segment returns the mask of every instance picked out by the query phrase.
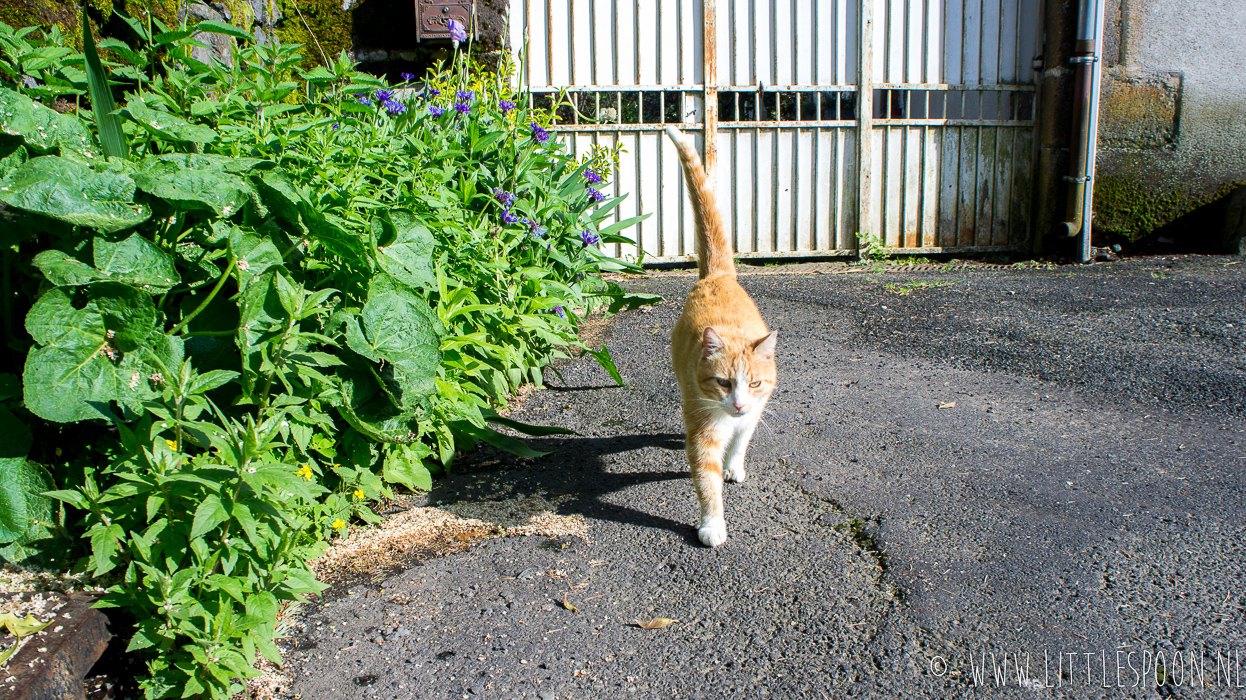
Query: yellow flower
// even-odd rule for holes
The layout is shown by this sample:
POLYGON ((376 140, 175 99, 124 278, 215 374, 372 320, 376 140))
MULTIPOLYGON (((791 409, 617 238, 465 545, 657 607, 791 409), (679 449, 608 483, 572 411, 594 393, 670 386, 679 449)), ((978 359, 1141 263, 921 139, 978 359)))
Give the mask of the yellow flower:
POLYGON ((361 489, 355 489, 354 494, 355 498, 359 500, 364 500, 366 493, 361 489))
POLYGON ((310 465, 303 465, 296 473, 304 478, 310 482, 313 478, 313 474, 310 465))
POLYGON ((333 520, 332 527, 335 529, 339 529, 343 528, 346 524, 341 518, 333 520))
POLYGON ((166 439, 165 441, 170 450, 174 451, 178 451, 178 444, 173 440, 166 439))

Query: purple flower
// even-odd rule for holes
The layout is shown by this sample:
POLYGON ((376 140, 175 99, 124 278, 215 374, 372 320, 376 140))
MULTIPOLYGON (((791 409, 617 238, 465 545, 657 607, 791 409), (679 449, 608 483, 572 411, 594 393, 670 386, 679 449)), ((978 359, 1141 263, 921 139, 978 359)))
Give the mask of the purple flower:
POLYGON ((504 222, 509 224, 518 223, 524 220, 520 217, 512 213, 510 209, 508 208, 503 211, 503 217, 504 222))
POLYGON ((390 114, 394 115, 403 114, 406 110, 406 105, 396 100, 390 100, 384 101, 383 106, 390 114))
POLYGON ((457 48, 459 43, 467 40, 467 34, 464 25, 456 20, 452 19, 447 22, 447 27, 450 33, 452 41, 454 42, 455 48, 457 48))
POLYGON ((606 196, 601 192, 591 187, 587 188, 590 199, 596 202, 601 202, 605 200, 606 196))
POLYGON ((409 82, 415 78, 414 74, 407 72, 401 72, 401 76, 404 81, 409 82))
POLYGON ((514 204, 516 198, 515 194, 506 191, 499 187, 495 187, 493 193, 496 200, 508 209, 514 204))
POLYGON ((583 242, 586 247, 590 245, 598 245, 600 242, 600 238, 598 234, 588 229, 584 229, 580 234, 583 242))
POLYGON ((392 99, 394 92, 389 89, 377 89, 372 96, 377 103, 383 103, 392 99))
POLYGON ((566 314, 562 305, 554 307, 553 312, 561 318, 565 320, 567 318, 566 314))
POLYGON ((600 184, 602 180, 601 176, 594 171, 590 170, 586 170, 583 175, 584 179, 591 184, 600 184))
POLYGON ((524 223, 528 226, 533 236, 539 238, 543 236, 548 230, 546 227, 540 226, 537 221, 530 219, 524 219, 524 223))
POLYGON ((433 116, 440 116, 445 113, 445 109, 441 107, 435 105, 431 105, 428 109, 429 114, 433 116))
POLYGON ((549 132, 541 127, 536 122, 532 122, 530 126, 533 137, 538 143, 545 143, 550 137, 549 132))
POLYGON ((429 87, 425 89, 421 94, 421 97, 427 99, 436 97, 440 96, 441 93, 439 89, 429 87))
POLYGON ((463 102, 455 102, 453 106, 455 110, 462 114, 469 114, 471 111, 471 105, 463 102))
POLYGON ((355 97, 357 103, 367 106, 372 106, 373 102, 367 95, 357 94, 355 97))
POLYGON ((331 129, 335 131, 340 129, 340 122, 333 122, 331 129))
POLYGON ((458 90, 456 93, 456 99, 461 102, 468 103, 472 102, 474 99, 474 91, 468 90, 458 90))
POLYGON ((507 113, 515 108, 515 103, 511 101, 507 100, 502 100, 499 104, 499 108, 503 113, 507 113))

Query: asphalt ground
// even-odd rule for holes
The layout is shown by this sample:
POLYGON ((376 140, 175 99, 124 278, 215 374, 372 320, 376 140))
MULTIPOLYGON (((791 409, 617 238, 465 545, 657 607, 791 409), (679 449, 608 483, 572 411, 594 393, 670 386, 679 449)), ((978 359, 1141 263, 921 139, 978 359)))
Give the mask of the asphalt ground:
POLYGON ((589 357, 566 364, 513 416, 521 421, 570 427, 579 434, 528 441, 552 455, 527 461, 483 451, 466 456, 455 476, 439 481, 427 499, 431 505, 539 494, 561 498, 558 513, 587 519, 590 541, 520 537, 489 541, 457 554, 420 560, 337 589, 294 622, 286 663, 303 698, 1068 698, 1246 698, 1246 507, 1246 263, 1240 257, 1139 258, 1105 265, 914 271, 807 265, 801 273, 745 274, 740 279, 779 336, 779 387, 748 454, 749 480, 726 488, 727 543, 711 550, 695 541, 696 504, 686 472, 678 392, 668 358, 668 336, 693 277, 667 274, 629 282, 630 289, 664 295, 664 304, 614 318, 605 339, 628 386, 617 388, 589 357), (655 618, 679 620, 664 629, 642 629, 630 623, 655 618))

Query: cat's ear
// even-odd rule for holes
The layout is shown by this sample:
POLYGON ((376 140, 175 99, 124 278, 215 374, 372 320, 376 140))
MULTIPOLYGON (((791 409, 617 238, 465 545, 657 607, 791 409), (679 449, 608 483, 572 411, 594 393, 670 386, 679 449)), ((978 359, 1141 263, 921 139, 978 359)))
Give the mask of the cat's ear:
POLYGON ((765 360, 773 360, 777 341, 777 332, 776 330, 754 344, 753 351, 756 356, 765 360))
POLYGON ((703 340, 702 344, 703 352, 703 358, 708 358, 723 350, 724 344, 721 338, 715 330, 711 327, 706 327, 703 334, 703 340))

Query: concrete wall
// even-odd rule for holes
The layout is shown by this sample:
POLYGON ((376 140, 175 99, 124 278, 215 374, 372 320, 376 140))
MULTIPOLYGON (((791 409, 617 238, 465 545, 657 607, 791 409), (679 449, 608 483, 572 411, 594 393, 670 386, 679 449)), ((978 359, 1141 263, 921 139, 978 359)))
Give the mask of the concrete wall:
POLYGON ((1134 238, 1147 234, 1194 209, 1228 193, 1234 183, 1246 182, 1246 0, 1108 0, 1099 138, 1100 147, 1095 188, 1095 231, 1134 238))

